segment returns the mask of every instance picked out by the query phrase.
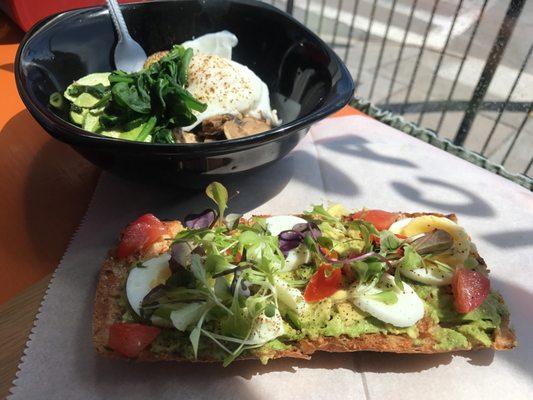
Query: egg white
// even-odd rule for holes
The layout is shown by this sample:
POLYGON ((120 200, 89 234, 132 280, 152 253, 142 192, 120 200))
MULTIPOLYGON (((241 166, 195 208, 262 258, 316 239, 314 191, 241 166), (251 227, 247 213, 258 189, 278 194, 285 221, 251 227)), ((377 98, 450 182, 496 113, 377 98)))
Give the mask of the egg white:
POLYGON ((232 33, 226 30, 218 32, 206 34, 195 39, 181 43, 183 47, 193 49, 194 54, 207 54, 220 56, 220 57, 231 60, 232 56, 232 48, 238 44, 238 38, 232 33))
POLYGON ((273 317, 268 317, 263 313, 259 315, 255 321, 251 331, 249 339, 247 340, 247 344, 259 344, 266 343, 284 334, 285 332, 283 320, 277 308, 273 317))
POLYGON ((269 231, 273 236, 278 236, 282 231, 291 230, 297 224, 304 223, 308 222, 304 219, 296 216, 288 215, 279 215, 266 218, 266 224, 269 231))
POLYGON ((143 299, 153 288, 161 284, 164 284, 171 274, 171 271, 169 266, 170 254, 166 253, 154 258, 143 262, 143 267, 136 267, 131 270, 128 276, 126 284, 126 294, 129 304, 137 315, 140 315, 140 307, 143 299))
POLYGON ((311 262, 311 254, 308 248, 303 243, 296 248, 288 251, 285 259, 285 266, 284 271, 292 271, 302 265, 311 262))
POLYGON ((388 323, 397 327, 410 327, 424 317, 424 303, 410 286, 404 282, 402 291, 396 288, 397 302, 393 304, 386 304, 378 300, 372 298, 371 295, 376 294, 384 290, 394 286, 394 277, 389 274, 384 274, 380 283, 375 287, 366 289, 365 291, 353 290, 351 298, 352 303, 365 312, 384 322, 388 323))
POLYGON ((306 302, 302 293, 298 288, 290 287, 285 281, 278 277, 274 277, 274 284, 276 292, 276 296, 279 303, 281 303, 290 310, 297 313, 297 315, 302 316, 308 311, 308 303, 306 302))

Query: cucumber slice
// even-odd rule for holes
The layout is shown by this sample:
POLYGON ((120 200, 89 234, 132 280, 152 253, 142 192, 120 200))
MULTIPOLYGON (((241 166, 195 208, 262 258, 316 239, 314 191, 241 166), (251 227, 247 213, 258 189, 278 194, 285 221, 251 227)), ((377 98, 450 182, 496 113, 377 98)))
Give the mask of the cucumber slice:
POLYGON ((95 106, 99 101, 99 99, 87 93, 82 93, 81 95, 76 98, 75 99, 73 103, 78 106, 84 108, 91 108, 95 106))
POLYGON ((142 129, 144 125, 145 124, 142 124, 137 127, 129 131, 124 132, 114 131, 112 130, 99 132, 104 136, 115 138, 118 138, 126 140, 130 140, 135 141, 142 129))
POLYGON ((95 132, 100 128, 99 117, 97 116, 92 115, 91 113, 87 113, 83 122, 82 128, 90 132, 95 132))
POLYGON ((79 84, 77 85, 93 86, 99 84, 106 86, 110 86, 109 78, 110 72, 104 72, 102 73, 93 73, 85 76, 74 82, 68 86, 64 93, 64 97, 73 102, 75 101, 76 97, 69 95, 68 92, 72 85, 79 84))
POLYGON ((74 111, 70 111, 70 118, 72 122, 78 125, 83 125, 84 119, 88 112, 89 111, 85 109, 80 113, 74 111))
POLYGON ((104 131, 100 132, 101 135, 114 138, 119 138, 121 133, 122 132, 114 131, 104 131))
POLYGON ((135 141, 142 130, 145 124, 142 124, 138 126, 137 127, 125 132, 121 132, 120 136, 118 136, 122 139, 135 141))

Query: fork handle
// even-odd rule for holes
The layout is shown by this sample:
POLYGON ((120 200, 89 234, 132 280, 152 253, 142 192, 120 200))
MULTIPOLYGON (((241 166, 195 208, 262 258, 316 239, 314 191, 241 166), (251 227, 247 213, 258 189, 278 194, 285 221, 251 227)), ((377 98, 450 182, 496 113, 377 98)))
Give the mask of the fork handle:
POLYGON ((109 9, 111 17, 116 29, 118 36, 118 41, 120 41, 124 38, 130 38, 129 32, 118 3, 117 0, 106 0, 107 5, 109 9))

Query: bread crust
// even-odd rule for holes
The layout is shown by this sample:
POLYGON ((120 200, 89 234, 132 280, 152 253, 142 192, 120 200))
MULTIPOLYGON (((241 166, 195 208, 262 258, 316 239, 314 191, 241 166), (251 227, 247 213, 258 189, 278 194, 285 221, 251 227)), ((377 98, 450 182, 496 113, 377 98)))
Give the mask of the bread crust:
MULTIPOLYGON (((128 267, 135 260, 151 258, 167 251, 172 239, 183 227, 179 221, 164 222, 168 229, 168 234, 164 236, 141 255, 121 261, 116 258, 116 249, 110 250, 106 259, 100 270, 93 311, 93 341, 96 351, 101 355, 112 358, 126 358, 119 353, 107 347, 109 331, 109 327, 114 323, 121 322, 123 310, 120 304, 123 287, 128 275, 128 267)), ((446 349, 437 349, 435 340, 430 332, 435 326, 427 316, 416 324, 420 334, 415 346, 412 339, 403 334, 366 334, 353 338, 347 336, 333 337, 320 337, 316 339, 303 339, 294 343, 287 350, 273 350, 267 357, 272 359, 281 358, 287 358, 310 359, 312 354, 317 351, 340 352, 372 351, 377 352, 433 354, 454 351, 465 351, 488 348, 480 344, 470 348, 446 349)), ((500 328, 495 331, 491 348, 495 350, 508 350, 516 347, 516 337, 509 325, 509 320, 506 316, 502 321, 500 328)), ((147 348, 135 360, 148 362, 161 361, 192 361, 178 355, 172 354, 154 354, 147 348)), ((448 218, 457 222, 455 214, 446 215, 435 213, 400 213, 398 219, 428 215, 448 218)), ((258 359, 260 355, 248 354, 237 359, 258 359)), ((203 358, 194 362, 217 362, 219 359, 203 358)), ((484 260, 476 253, 477 260, 485 266, 484 260)), ((503 303, 501 295, 498 300, 503 303)))

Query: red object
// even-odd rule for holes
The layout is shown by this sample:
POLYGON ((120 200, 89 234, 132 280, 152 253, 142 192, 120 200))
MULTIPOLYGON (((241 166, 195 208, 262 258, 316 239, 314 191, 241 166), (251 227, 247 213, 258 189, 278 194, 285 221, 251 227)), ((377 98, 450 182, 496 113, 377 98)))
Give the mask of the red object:
POLYGON ((333 268, 330 264, 325 264, 325 263, 320 266, 318 270, 311 278, 304 292, 304 298, 306 302, 317 302, 332 295, 341 288, 342 273, 340 269, 333 268))
POLYGON ((108 346, 114 350, 128 357, 133 358, 138 357, 141 352, 153 342, 160 332, 160 329, 156 327, 133 323, 116 323, 110 326, 109 335, 108 346))
POLYGON ((397 219, 397 214, 381 210, 363 210, 353 214, 351 217, 353 219, 361 219, 365 221, 373 224, 378 231, 385 230, 389 228, 397 219))
MULTIPOLYGON (((69 10, 80 8, 95 6, 100 6, 105 4, 104 0, 18 0, 0 0, 0 8, 18 25, 26 32, 36 23, 42 19, 51 15, 69 10)), ((143 0, 119 0, 120 3, 130 2, 140 2, 143 0)))
POLYGON ((123 233, 118 249, 117 254, 119 259, 125 258, 141 250, 145 250, 167 232, 166 226, 156 217, 152 214, 145 214, 127 226, 123 233))
POLYGON ((479 272, 474 270, 470 270, 465 268, 456 268, 452 282, 452 287, 454 298, 454 302, 457 312, 462 313, 467 313, 479 307, 487 297, 490 291, 490 282, 488 278, 479 272))

